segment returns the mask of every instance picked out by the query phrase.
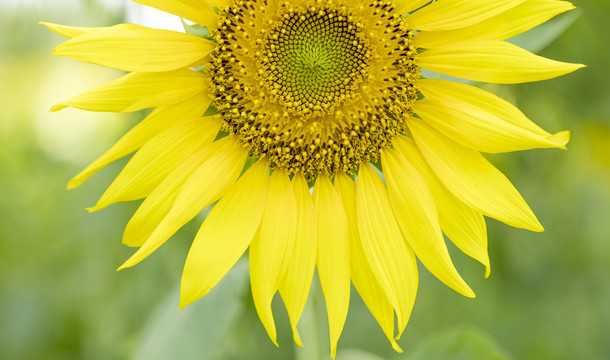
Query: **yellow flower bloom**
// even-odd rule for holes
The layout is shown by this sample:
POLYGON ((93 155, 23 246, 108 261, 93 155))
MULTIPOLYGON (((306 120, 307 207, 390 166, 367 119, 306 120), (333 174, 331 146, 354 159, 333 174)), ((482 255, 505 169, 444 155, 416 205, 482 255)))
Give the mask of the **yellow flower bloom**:
POLYGON ((513 105, 479 88, 455 82, 420 77, 421 68, 461 78, 490 83, 510 84, 554 78, 583 67, 538 56, 504 41, 574 7, 569 2, 554 0, 423 0, 370 1, 363 0, 135 0, 208 27, 209 37, 123 24, 105 28, 71 27, 45 23, 51 30, 71 39, 54 49, 53 54, 127 71, 128 75, 53 106, 53 112, 69 106, 91 111, 129 112, 147 108, 156 109, 99 158, 69 182, 71 189, 116 159, 136 152, 91 211, 122 201, 145 198, 124 232, 123 243, 140 248, 120 269, 137 265, 207 206, 218 202, 200 227, 186 260, 181 287, 181 308, 206 295, 249 248, 252 293, 257 312, 272 341, 276 343, 276 330, 270 303, 278 290, 286 305, 296 344, 302 345, 296 326, 304 307, 316 267, 327 305, 332 357, 348 313, 351 280, 394 348, 409 320, 419 283, 416 257, 443 283, 467 297, 476 296, 453 266, 442 233, 467 254, 482 263, 490 274, 484 215, 532 232, 544 230, 512 183, 480 154, 540 148, 564 148, 570 137, 567 131, 551 134, 538 127, 513 105))

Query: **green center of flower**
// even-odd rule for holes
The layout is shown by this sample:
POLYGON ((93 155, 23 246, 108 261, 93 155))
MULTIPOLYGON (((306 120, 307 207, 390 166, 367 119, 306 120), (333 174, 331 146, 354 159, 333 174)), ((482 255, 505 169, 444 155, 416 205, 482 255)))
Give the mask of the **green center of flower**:
POLYGON ((261 64, 265 72, 265 81, 271 93, 288 109, 295 114, 304 115, 319 114, 330 110, 340 103, 353 97, 358 85, 362 81, 369 57, 369 51, 357 25, 348 20, 348 16, 336 9, 317 8, 290 11, 274 26, 265 42, 261 64))

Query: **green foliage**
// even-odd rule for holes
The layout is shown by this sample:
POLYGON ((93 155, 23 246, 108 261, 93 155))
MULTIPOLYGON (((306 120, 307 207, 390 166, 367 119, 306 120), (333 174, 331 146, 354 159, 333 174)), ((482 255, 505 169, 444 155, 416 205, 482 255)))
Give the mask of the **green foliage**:
MULTIPOLYGON (((55 2, 10 13, 0 9, 0 73, 0 347, 0 359, 15 360, 113 359, 318 360, 328 358, 328 331, 322 292, 316 282, 299 327, 306 348, 295 348, 284 307, 277 296, 274 303, 280 349, 271 343, 258 319, 249 292, 245 262, 240 264, 205 298, 180 311, 176 310, 180 277, 187 251, 202 218, 196 219, 137 267, 117 273, 115 269, 134 252, 120 244, 122 230, 138 204, 118 204, 90 215, 82 209, 93 204, 126 161, 122 160, 99 173, 77 190, 65 192, 66 181, 109 147, 141 114, 122 116, 117 124, 106 114, 96 120, 83 112, 68 110, 49 115, 46 110, 55 102, 106 81, 82 75, 103 72, 102 68, 51 57, 48 52, 63 39, 35 23, 40 20, 77 25, 105 26, 120 21, 121 13, 103 13, 99 1, 65 0, 74 6, 57 6, 55 2), (67 116, 76 118, 72 126, 62 122, 67 116), (72 147, 72 141, 83 139, 82 147, 72 147), (65 141, 69 151, 58 153, 65 141)), ((568 151, 544 150, 489 156, 506 173, 535 211, 547 231, 541 234, 528 233, 488 220, 492 274, 488 280, 483 278, 484 268, 449 245, 456 267, 476 292, 477 299, 466 299, 452 292, 420 266, 420 288, 411 320, 399 343, 406 353, 396 354, 355 291, 336 360, 413 360, 508 359, 507 352, 515 359, 558 360, 610 358, 608 336, 610 289, 607 278, 610 271, 610 87, 608 66, 610 62, 608 2, 601 0, 576 0, 581 16, 566 14, 537 31, 538 44, 522 37, 533 50, 545 47, 541 55, 560 60, 585 63, 589 67, 568 76, 544 82, 511 86, 485 86, 515 104, 548 131, 573 130, 568 151), (445 332, 463 323, 470 327, 445 332)))
POLYGON ((206 297, 183 310, 179 311, 177 306, 179 289, 175 288, 169 292, 167 298, 159 304, 148 322, 143 328, 143 333, 133 360, 193 359, 204 360, 211 359, 225 338, 230 327, 238 320, 244 309, 243 300, 248 289, 248 263, 244 261, 237 264, 206 297))
POLYGON ((419 350, 409 359, 414 360, 444 360, 448 359, 457 360, 511 360, 510 356, 500 346, 496 341, 482 331, 471 328, 459 328, 436 336, 432 339, 419 350))

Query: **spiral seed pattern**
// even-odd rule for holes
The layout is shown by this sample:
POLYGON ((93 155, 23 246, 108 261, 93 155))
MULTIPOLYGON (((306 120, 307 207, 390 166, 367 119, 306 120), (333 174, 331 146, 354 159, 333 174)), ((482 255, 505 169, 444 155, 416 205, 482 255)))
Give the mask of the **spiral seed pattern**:
POLYGON ((381 151, 390 145, 394 136, 407 131, 406 118, 411 115, 417 92, 415 85, 419 75, 412 32, 407 30, 403 17, 394 11, 394 6, 390 1, 308 0, 247 0, 235 0, 231 6, 220 11, 219 26, 213 36, 218 44, 205 71, 210 76, 214 105, 221 113, 224 130, 233 133, 255 158, 264 158, 272 168, 282 168, 291 173, 301 173, 311 180, 320 174, 332 175, 338 172, 354 173, 362 163, 377 159, 381 151))
POLYGON ((346 16, 336 9, 321 9, 317 12, 301 9, 295 12, 285 14, 284 18, 273 28, 264 45, 262 65, 265 70, 264 78, 271 94, 288 109, 293 113, 306 116, 321 114, 330 110, 338 104, 353 97, 358 85, 362 82, 368 63, 369 54, 368 47, 357 25, 349 21, 346 16))

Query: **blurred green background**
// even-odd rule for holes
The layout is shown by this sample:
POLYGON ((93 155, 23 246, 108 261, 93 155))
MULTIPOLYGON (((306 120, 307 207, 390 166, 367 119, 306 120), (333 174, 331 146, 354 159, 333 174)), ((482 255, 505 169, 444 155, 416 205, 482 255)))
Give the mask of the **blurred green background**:
MULTIPOLYGON (((134 251, 120 244, 122 230, 138 204, 124 202, 90 215, 83 209, 93 204, 126 161, 114 164, 74 191, 65 191, 67 181, 107 148, 142 116, 89 113, 70 109, 54 114, 47 113, 50 105, 117 76, 117 72, 50 56, 49 51, 63 40, 35 23, 41 20, 80 26, 101 26, 123 21, 126 12, 123 1, 45 0, 0 1, 0 359, 46 359, 287 359, 306 360, 327 358, 329 352, 325 313, 317 283, 301 323, 306 348, 295 349, 282 302, 277 297, 274 306, 279 328, 279 350, 271 344, 257 318, 249 293, 247 267, 241 262, 211 294, 183 311, 177 312, 179 280, 187 250, 201 219, 196 219, 141 265, 119 273, 114 270, 134 251)), ((546 39, 534 45, 531 35, 523 40, 549 58, 588 64, 588 68, 562 78, 531 84, 486 87, 519 106, 526 114, 548 131, 573 130, 569 150, 538 150, 493 156, 492 160, 512 179, 547 229, 543 234, 531 233, 488 220, 492 276, 485 280, 483 267, 451 247, 454 262, 479 297, 473 301, 451 291, 421 268, 422 279, 412 318, 400 343, 406 354, 395 354, 355 292, 340 346, 339 360, 410 359, 421 360, 444 359, 610 359, 610 46, 609 0, 574 0, 580 15, 563 15, 536 34, 546 39)))

